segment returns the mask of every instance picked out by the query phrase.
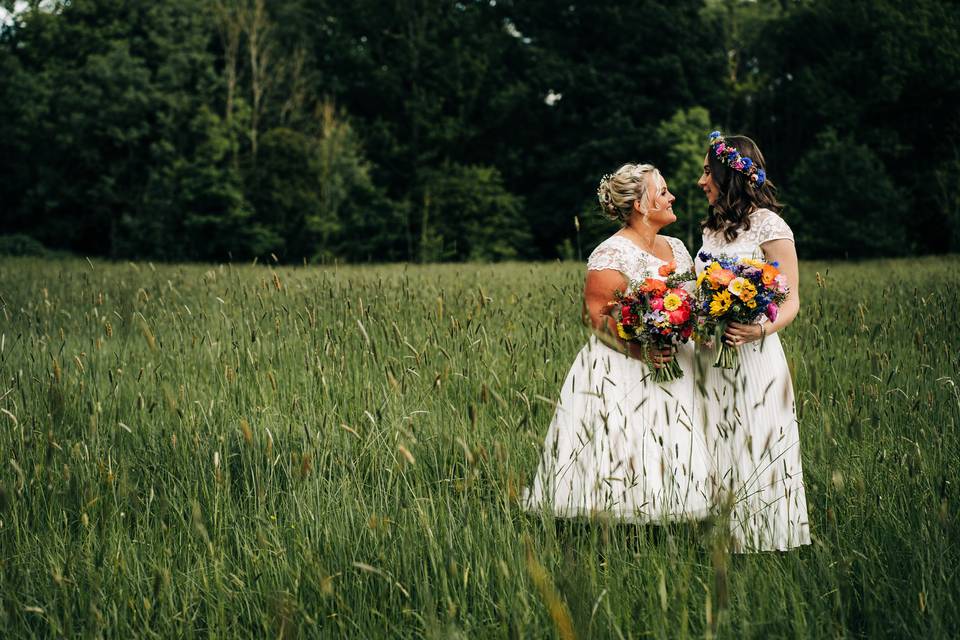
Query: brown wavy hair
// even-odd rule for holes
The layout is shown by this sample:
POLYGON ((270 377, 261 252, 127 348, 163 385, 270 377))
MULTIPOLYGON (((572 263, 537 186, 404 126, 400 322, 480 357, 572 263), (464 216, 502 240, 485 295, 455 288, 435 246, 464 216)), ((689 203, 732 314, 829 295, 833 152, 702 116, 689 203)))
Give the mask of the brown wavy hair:
MULTIPOLYGON (((768 177, 759 188, 751 185, 748 176, 730 168, 716 157, 709 146, 707 152, 708 165, 714 184, 718 190, 718 195, 713 205, 709 205, 707 217, 701 222, 701 228, 713 231, 723 231, 727 241, 731 242, 743 231, 749 230, 750 226, 749 214, 758 209, 768 209, 779 214, 784 206, 776 199, 777 189, 768 177)), ((765 160, 759 148, 753 140, 744 135, 725 136, 726 145, 736 148, 742 156, 750 157, 756 167, 766 171, 765 160)))

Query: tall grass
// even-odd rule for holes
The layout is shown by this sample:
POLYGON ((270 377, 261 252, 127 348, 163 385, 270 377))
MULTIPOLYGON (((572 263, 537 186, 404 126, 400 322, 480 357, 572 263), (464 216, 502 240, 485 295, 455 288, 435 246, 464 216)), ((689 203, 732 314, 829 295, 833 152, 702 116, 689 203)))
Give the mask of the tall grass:
POLYGON ((782 336, 794 372, 813 545, 790 553, 729 556, 712 547, 702 527, 629 527, 601 519, 564 525, 519 510, 516 497, 534 471, 562 378, 587 335, 579 322, 583 271, 579 264, 328 268, 212 267, 4 259, 0 269, 0 636, 143 637, 421 637, 425 638, 956 637, 960 630, 958 523, 960 450, 959 258, 803 265, 802 315, 782 336))

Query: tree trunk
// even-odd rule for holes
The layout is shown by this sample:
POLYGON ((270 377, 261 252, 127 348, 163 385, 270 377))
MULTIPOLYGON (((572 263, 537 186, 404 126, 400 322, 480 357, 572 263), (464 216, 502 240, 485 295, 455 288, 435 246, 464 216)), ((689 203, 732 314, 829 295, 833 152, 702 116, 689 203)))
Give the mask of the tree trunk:
POLYGON ((255 163, 258 146, 258 136, 260 120, 265 106, 264 100, 270 84, 270 75, 268 71, 271 60, 270 32, 271 28, 265 6, 265 0, 255 0, 252 7, 245 7, 244 14, 250 66, 251 92, 252 97, 250 131, 252 159, 255 163))

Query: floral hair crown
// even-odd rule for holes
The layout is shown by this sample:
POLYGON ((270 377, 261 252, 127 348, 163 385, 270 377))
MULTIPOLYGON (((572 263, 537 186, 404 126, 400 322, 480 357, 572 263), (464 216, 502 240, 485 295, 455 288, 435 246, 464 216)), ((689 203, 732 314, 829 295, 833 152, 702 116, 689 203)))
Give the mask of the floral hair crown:
POLYGON ((741 155, 736 148, 727 145, 723 136, 719 131, 714 131, 709 134, 711 150, 717 159, 731 168, 746 175, 754 188, 758 188, 766 181, 766 175, 764 170, 757 167, 751 158, 741 155))

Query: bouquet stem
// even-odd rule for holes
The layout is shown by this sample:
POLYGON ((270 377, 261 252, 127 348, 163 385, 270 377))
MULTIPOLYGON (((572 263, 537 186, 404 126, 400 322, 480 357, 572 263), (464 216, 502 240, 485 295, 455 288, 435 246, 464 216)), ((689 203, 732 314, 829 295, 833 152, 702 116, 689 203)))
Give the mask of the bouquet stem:
POLYGON ((652 369, 652 376, 654 381, 658 383, 670 382, 683 377, 683 372, 678 362, 674 359, 658 368, 654 367, 652 369))
POLYGON ((735 369, 739 364, 739 355, 736 347, 726 344, 721 338, 717 343, 717 355, 713 366, 717 368, 730 369, 735 369))

